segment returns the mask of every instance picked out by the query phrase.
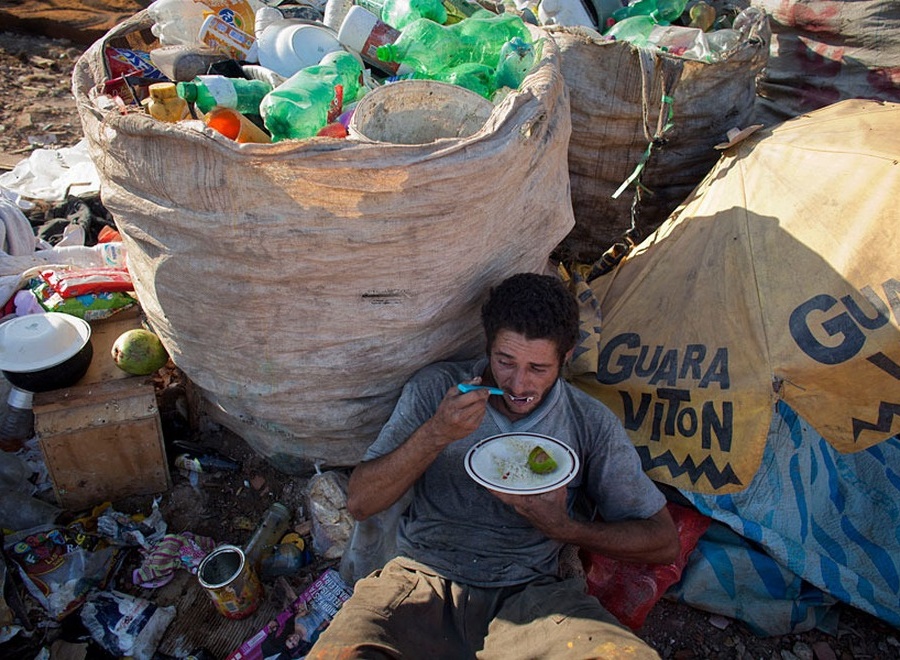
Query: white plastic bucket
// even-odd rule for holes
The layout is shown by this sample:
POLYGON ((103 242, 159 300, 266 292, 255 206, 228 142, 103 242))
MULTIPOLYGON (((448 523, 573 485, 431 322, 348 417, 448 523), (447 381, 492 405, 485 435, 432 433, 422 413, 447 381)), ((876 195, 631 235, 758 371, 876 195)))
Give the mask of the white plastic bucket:
POLYGON ((493 103, 478 94, 460 86, 429 80, 405 80, 380 87, 368 93, 357 105, 349 122, 348 131, 350 137, 359 141, 413 145, 428 144, 442 138, 462 138, 471 136, 482 128, 494 109, 493 103))

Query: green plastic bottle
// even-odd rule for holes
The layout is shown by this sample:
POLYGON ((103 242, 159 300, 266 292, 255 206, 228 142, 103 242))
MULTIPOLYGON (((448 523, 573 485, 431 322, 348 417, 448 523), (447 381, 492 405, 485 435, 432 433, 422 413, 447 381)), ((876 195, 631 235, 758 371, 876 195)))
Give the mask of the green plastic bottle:
POLYGON ((447 12, 441 0, 385 0, 381 12, 381 20, 399 31, 409 23, 420 18, 426 18, 443 25, 447 20, 447 12))
POLYGON ((638 0, 612 13, 612 18, 616 23, 631 17, 642 16, 649 16, 658 24, 668 24, 677 20, 685 10, 688 0, 638 0))
POLYGON ((219 75, 205 75, 196 77, 192 82, 179 82, 176 86, 178 95, 189 103, 194 103, 201 112, 206 113, 216 106, 231 108, 243 114, 259 114, 259 105, 263 98, 272 90, 272 86, 265 81, 230 78, 219 75))
POLYGON ((658 23, 650 15, 636 15, 624 19, 613 24, 603 35, 607 37, 612 37, 619 41, 627 41, 638 47, 645 47, 650 46, 649 36, 658 23))
POLYGON ((376 51, 377 59, 387 62, 396 62, 406 65, 415 72, 422 73, 432 76, 464 62, 467 48, 454 27, 461 25, 464 21, 453 26, 443 26, 427 19, 418 19, 405 26, 395 42, 379 46, 376 51))
POLYGON ((452 25, 442 26, 426 19, 419 19, 407 25, 394 43, 381 46, 376 50, 378 59, 388 62, 399 62, 418 72, 433 77, 445 69, 450 69, 464 63, 476 63, 495 68, 499 63, 500 51, 505 43, 516 37, 531 42, 531 35, 521 18, 512 14, 492 15, 477 14, 452 25))
POLYGON ((518 89, 525 77, 534 67, 536 56, 534 45, 516 37, 502 46, 500 53, 500 60, 495 72, 495 88, 508 87, 514 90, 518 89))
POLYGON ((466 88, 490 100, 496 90, 494 69, 486 65, 478 63, 464 63, 441 71, 430 79, 440 81, 466 88))
POLYGON ((467 61, 475 61, 496 68, 499 63, 501 50, 504 44, 515 38, 519 38, 526 43, 532 42, 531 35, 523 20, 517 15, 510 13, 496 15, 485 12, 485 14, 477 14, 450 27, 459 32, 461 38, 470 50, 467 56, 467 61))
POLYGON ((362 67, 356 57, 346 51, 341 50, 326 54, 319 64, 304 68, 266 95, 259 108, 265 126, 275 142, 287 139, 303 139, 315 136, 320 130, 339 116, 343 107, 357 99, 361 85, 362 67))

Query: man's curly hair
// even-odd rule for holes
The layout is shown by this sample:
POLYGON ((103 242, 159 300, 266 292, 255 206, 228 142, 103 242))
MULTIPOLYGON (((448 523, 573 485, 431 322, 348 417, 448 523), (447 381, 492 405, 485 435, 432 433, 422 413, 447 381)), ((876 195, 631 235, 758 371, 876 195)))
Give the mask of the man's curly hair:
POLYGON ((579 335, 579 310, 575 298, 562 282, 555 277, 530 273, 520 273, 510 277, 491 289, 487 300, 482 307, 481 316, 489 353, 499 331, 504 329, 518 333, 531 340, 544 339, 553 341, 556 345, 561 365, 567 352, 575 346, 579 335))

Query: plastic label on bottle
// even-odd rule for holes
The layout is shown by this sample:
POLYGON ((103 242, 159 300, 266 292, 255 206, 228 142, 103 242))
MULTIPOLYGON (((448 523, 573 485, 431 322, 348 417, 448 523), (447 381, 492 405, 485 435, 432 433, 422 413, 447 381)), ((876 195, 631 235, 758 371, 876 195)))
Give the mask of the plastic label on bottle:
POLYGON ((227 77, 212 75, 208 76, 204 75, 197 77, 206 87, 210 94, 216 100, 216 105, 233 108, 237 106, 238 100, 238 96, 236 88, 227 77))
POLYGON ((200 31, 200 41, 210 47, 226 53, 239 60, 247 60, 255 41, 254 37, 216 15, 210 15, 205 20, 200 31))

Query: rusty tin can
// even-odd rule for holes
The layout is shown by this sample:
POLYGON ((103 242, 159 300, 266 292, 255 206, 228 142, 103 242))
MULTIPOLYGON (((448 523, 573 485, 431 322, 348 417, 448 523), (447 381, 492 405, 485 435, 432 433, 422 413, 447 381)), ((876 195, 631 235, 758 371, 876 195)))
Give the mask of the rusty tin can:
POLYGON ((232 545, 223 545, 218 547, 203 559, 198 569, 199 582, 207 591, 217 610, 224 616, 231 619, 242 619, 255 612, 258 607, 262 593, 262 587, 256 574, 240 548, 232 545))

